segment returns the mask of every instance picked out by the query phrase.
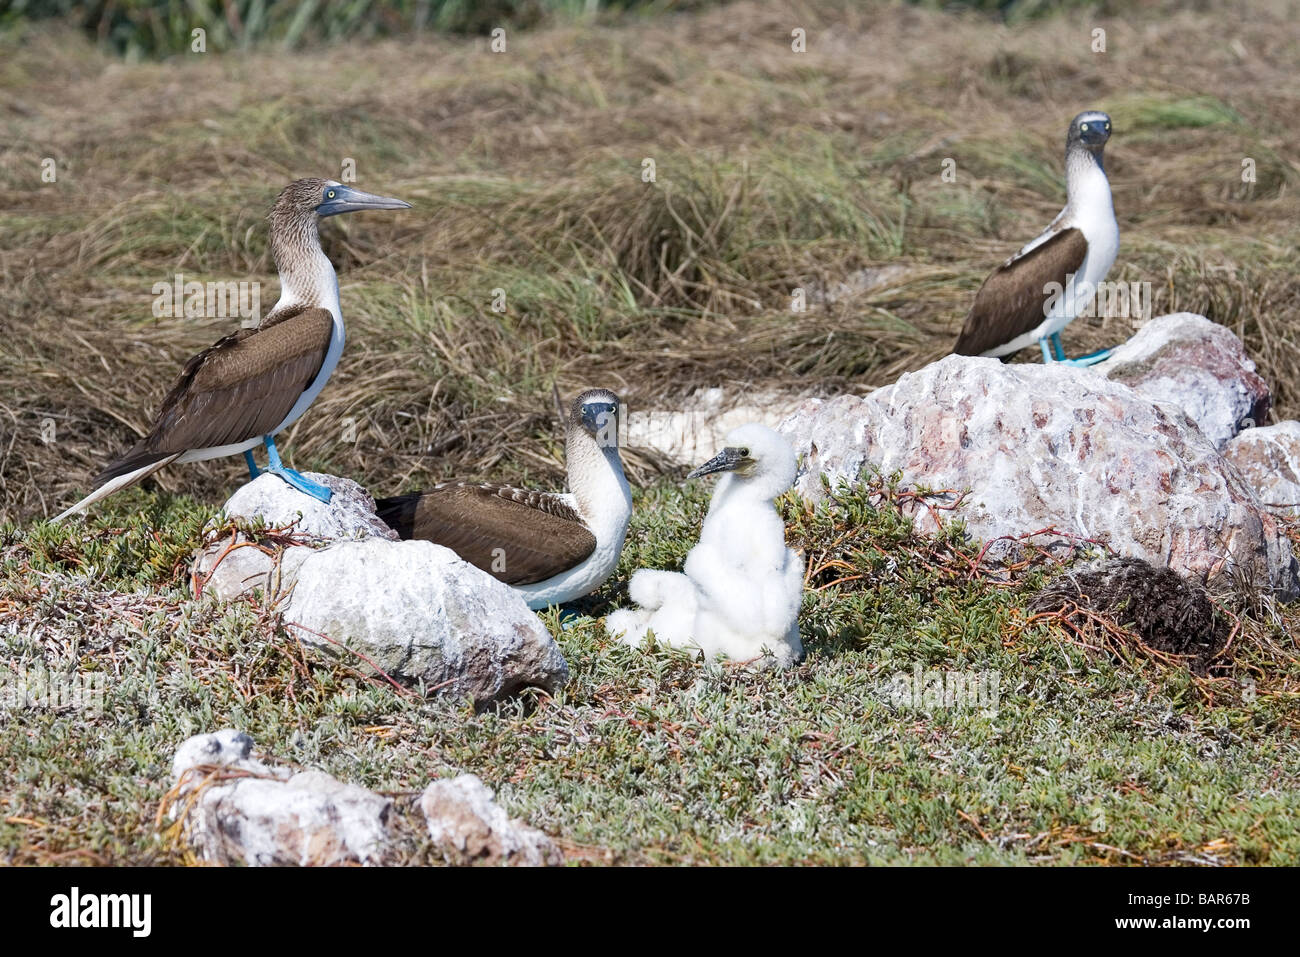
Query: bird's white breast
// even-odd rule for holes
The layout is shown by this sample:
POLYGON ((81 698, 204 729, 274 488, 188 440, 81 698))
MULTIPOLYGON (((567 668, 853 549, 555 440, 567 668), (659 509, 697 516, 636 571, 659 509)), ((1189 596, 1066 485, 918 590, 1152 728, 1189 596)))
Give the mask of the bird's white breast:
POLYGON ((583 516, 584 523, 596 539, 596 548, 585 560, 567 571, 541 582, 515 587, 533 609, 544 608, 552 604, 562 604, 593 591, 613 573, 620 558, 631 514, 632 505, 630 489, 621 469, 606 461, 607 472, 599 483, 596 494, 591 495, 585 510, 574 494, 563 495, 564 501, 583 516))
MULTIPOLYGON (((338 363, 345 344, 345 330, 341 313, 337 278, 332 266, 323 252, 317 250, 309 267, 296 266, 296 280, 301 283, 306 273, 306 294, 298 292, 285 275, 281 274, 281 295, 272 312, 304 303, 329 310, 333 320, 330 342, 321 369, 279 425, 272 430, 271 435, 278 434, 298 419, 318 396, 338 363)), ((176 460, 180 463, 203 461, 242 453, 261 444, 262 436, 256 436, 241 442, 223 446, 188 450, 176 460)))
POLYGON ((1044 323, 1035 332, 1031 341, 1059 332, 1072 320, 1083 313, 1097 292, 1099 284, 1104 282, 1115 260, 1119 246, 1119 233, 1109 185, 1104 172, 1099 165, 1094 165, 1080 173, 1068 220, 1062 226, 1078 228, 1087 242, 1087 250, 1078 270, 1044 323))
MULTIPOLYGON (((323 264, 323 269, 319 264, 313 305, 327 309, 331 314, 333 321, 330 342, 322 366, 314 379, 272 434, 278 434, 298 419, 314 401, 326 384, 339 360, 345 344, 346 334, 341 312, 337 280, 333 267, 322 252, 319 257, 323 264)), ((288 287, 282 285, 282 296, 277 306, 296 304, 288 287)))
POLYGON ((1103 170, 1097 165, 1085 173, 1080 184, 1073 224, 1080 229, 1088 243, 1088 252, 1079 271, 1080 280, 1095 286, 1105 279, 1117 255, 1119 244, 1119 232, 1109 185, 1103 170))

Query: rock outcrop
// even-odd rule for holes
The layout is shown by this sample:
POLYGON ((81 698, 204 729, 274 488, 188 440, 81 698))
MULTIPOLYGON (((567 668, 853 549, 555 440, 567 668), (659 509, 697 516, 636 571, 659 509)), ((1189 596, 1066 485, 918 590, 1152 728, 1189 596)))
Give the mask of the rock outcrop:
MULTIPOLYGON (((866 469, 901 473, 904 484, 949 491, 957 506, 948 516, 962 519, 973 536, 984 541, 1053 529, 1062 535, 1104 540, 1121 555, 1144 558, 1205 581, 1233 567, 1286 596, 1300 593, 1296 561, 1278 521, 1264 509, 1237 469, 1229 465, 1180 405, 1154 400, 1088 369, 1056 364, 1003 364, 993 359, 949 356, 864 397, 848 396, 807 402, 781 426, 802 459, 796 489, 814 500, 822 495, 821 475, 853 481, 866 469)), ((920 527, 935 527, 936 517, 924 508, 915 514, 920 527)))

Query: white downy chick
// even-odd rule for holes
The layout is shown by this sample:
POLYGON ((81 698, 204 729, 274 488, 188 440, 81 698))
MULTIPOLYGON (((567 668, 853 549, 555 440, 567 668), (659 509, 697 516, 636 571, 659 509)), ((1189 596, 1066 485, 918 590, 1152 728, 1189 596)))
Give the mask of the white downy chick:
POLYGON ((729 432, 723 451, 690 474, 691 478, 724 471, 712 498, 698 544, 688 554, 683 573, 638 569, 629 583, 629 595, 639 607, 618 610, 607 618, 607 632, 632 644, 641 644, 651 631, 659 642, 673 646, 699 648, 711 659, 723 654, 734 660, 749 661, 768 655, 780 666, 796 663, 803 655, 797 620, 801 602, 804 568, 802 556, 786 547, 784 525, 772 502, 792 485, 796 474, 796 459, 790 444, 772 429, 752 423, 729 432))

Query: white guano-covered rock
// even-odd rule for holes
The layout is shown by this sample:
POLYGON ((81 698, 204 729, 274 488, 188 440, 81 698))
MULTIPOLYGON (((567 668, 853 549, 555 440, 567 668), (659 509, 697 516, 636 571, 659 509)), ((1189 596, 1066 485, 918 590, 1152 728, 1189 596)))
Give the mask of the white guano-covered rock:
POLYGON ((302 556, 292 573, 292 592, 280 610, 302 640, 327 648, 341 644, 361 653, 389 675, 419 681, 446 694, 471 695, 478 704, 498 699, 531 685, 553 693, 568 680, 568 666, 546 628, 515 591, 441 546, 425 541, 388 542, 375 539, 342 543, 320 550, 293 549, 302 556))
MULTIPOLYGON (((1028 534, 1051 527, 1066 535, 1106 540, 1119 554, 1141 557, 1206 580, 1233 566, 1287 596, 1298 592, 1296 560, 1276 519, 1264 511, 1254 493, 1178 405, 1154 401, 1088 370, 1061 365, 1003 364, 993 359, 949 356, 866 396, 807 401, 781 428, 802 458, 797 490, 814 500, 822 495, 820 474, 851 481, 873 466, 886 475, 900 471, 905 485, 968 492, 950 517, 964 520, 971 535, 983 540, 1028 534)), ((923 508, 914 516, 922 529, 935 527, 935 515, 923 508)))
POLYGON ((568 666, 546 628, 514 589, 464 561, 444 547, 421 541, 402 541, 377 517, 372 496, 353 481, 314 473, 310 476, 336 492, 329 504, 320 503, 267 474, 239 490, 226 505, 226 515, 279 528, 303 515, 289 536, 251 537, 240 530, 211 538, 199 550, 193 566, 197 590, 226 602, 260 591, 267 602, 276 606, 295 635, 305 642, 336 651, 352 649, 365 667, 372 664, 391 676, 442 694, 469 695, 480 705, 532 686, 554 692, 568 680, 568 666))
POLYGON ((223 508, 226 516, 247 521, 259 519, 272 528, 292 525, 295 534, 320 541, 330 541, 375 538, 396 541, 400 537, 378 517, 374 500, 368 491, 350 479, 325 474, 308 472, 304 476, 330 489, 333 494, 329 503, 324 503, 294 488, 275 475, 264 473, 241 487, 228 499, 223 508))
POLYGON ((1161 316, 1146 322, 1132 338, 1115 349, 1108 359, 1093 369, 1112 381, 1127 385, 1149 400, 1179 404, 1215 447, 1220 449, 1241 430, 1264 422, 1270 408, 1270 391, 1237 336, 1225 327, 1192 312, 1161 316))
POLYGON ((318 770, 295 773, 283 768, 271 768, 252 756, 253 739, 230 728, 213 733, 195 736, 182 743, 173 761, 174 788, 169 806, 173 819, 180 816, 183 835, 201 859, 216 864, 320 866, 380 863, 386 844, 391 801, 363 788, 344 783, 318 770))
MULTIPOLYGON (((223 506, 224 516, 250 524, 260 520, 267 528, 288 529, 286 534, 300 544, 322 545, 335 541, 374 538, 396 542, 400 537, 377 517, 375 502, 366 490, 350 479, 317 473, 305 473, 307 477, 331 489, 333 494, 330 503, 323 503, 291 487, 277 476, 265 473, 238 489, 223 506)), ((269 593, 277 589, 280 557, 284 549, 253 541, 240 531, 214 538, 197 552, 192 570, 201 589, 226 602, 259 589, 269 593)))
POLYGON ((449 863, 459 864, 480 863, 523 866, 562 865, 564 856, 544 833, 510 817, 495 801, 493 794, 475 774, 462 774, 453 779, 433 781, 423 792, 420 803, 431 837, 449 863))

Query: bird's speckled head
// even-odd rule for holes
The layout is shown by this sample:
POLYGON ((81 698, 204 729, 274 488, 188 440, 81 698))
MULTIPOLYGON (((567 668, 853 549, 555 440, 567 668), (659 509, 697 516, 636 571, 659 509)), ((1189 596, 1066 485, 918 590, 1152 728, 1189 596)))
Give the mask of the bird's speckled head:
POLYGON ((303 178, 290 183, 281 191, 274 204, 268 217, 273 226, 282 223, 286 225, 315 217, 315 209, 322 201, 325 188, 330 181, 318 178, 303 178))
POLYGON ((1099 111, 1086 111, 1077 115, 1071 123, 1067 136, 1067 151, 1077 145, 1097 154, 1101 154, 1111 134, 1112 128, 1111 119, 1106 113, 1099 111))
POLYGON ((616 394, 607 389, 591 389, 583 392, 575 398, 570 411, 570 422, 572 426, 580 428, 597 439, 602 446, 616 446, 618 441, 618 426, 619 400, 616 394))

